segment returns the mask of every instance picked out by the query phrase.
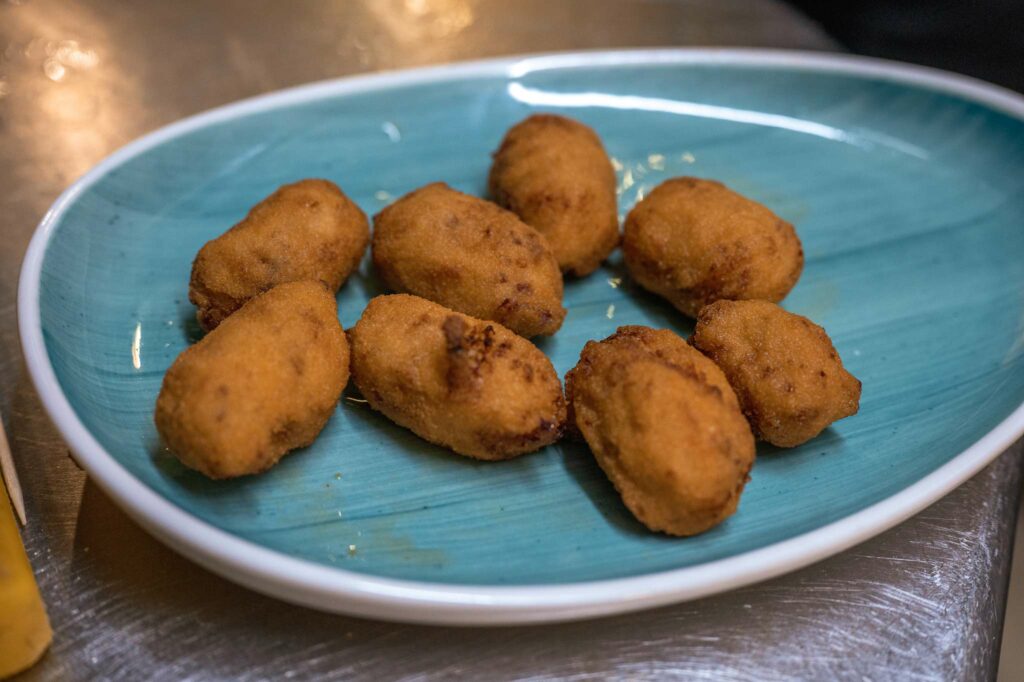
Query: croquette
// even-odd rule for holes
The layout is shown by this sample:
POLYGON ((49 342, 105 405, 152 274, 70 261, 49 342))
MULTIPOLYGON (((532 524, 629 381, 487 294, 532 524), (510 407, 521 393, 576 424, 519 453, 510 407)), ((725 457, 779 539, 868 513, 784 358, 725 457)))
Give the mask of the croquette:
POLYGON ((531 452, 558 440, 564 428, 566 407, 559 378, 547 357, 528 341, 495 322, 475 319, 416 296, 397 294, 373 298, 349 333, 352 348, 351 367, 354 382, 372 408, 427 440, 466 456, 484 460, 500 460, 531 452))
POLYGON ((735 512, 755 457, 754 438, 734 396, 720 372, 705 359, 684 351, 685 341, 668 331, 657 331, 640 327, 623 327, 605 341, 586 343, 577 366, 566 375, 566 389, 576 424, 601 467, 635 517, 650 529, 680 536, 694 535, 710 529, 735 512))
POLYGON ((335 293, 359 264, 369 240, 369 225, 365 214, 334 184, 328 180, 308 179, 283 186, 252 208, 244 219, 219 237, 205 244, 194 259, 191 275, 189 298, 197 307, 197 320, 207 332, 214 328, 252 297, 281 283, 308 280, 322 282, 335 293))
POLYGON ((589 127, 573 119, 551 114, 534 114, 509 129, 494 156, 489 178, 489 192, 497 203, 515 213, 526 223, 541 232, 548 241, 562 271, 580 277, 592 273, 619 243, 619 232, 614 169, 598 135, 589 127))
MULTIPOLYGON (((738 401, 725 376, 717 365, 691 346, 682 338, 670 330, 653 328, 637 325, 620 326, 614 334, 600 342, 600 348, 593 352, 607 352, 616 349, 631 355, 647 354, 656 359, 662 360, 681 367, 686 371, 694 373, 700 381, 718 389, 721 393, 724 400, 735 407, 739 406, 738 401)), ((565 388, 568 407, 567 427, 573 435, 580 435, 575 425, 571 383, 567 381, 565 388)))
POLYGON ((375 216, 372 249, 374 266, 386 286, 396 292, 414 294, 470 316, 495 321, 525 337, 554 334, 560 327, 567 312, 562 306, 563 283, 557 264, 545 239, 513 214, 488 201, 459 192, 442 183, 433 183, 407 194, 375 216))
POLYGON ((622 246, 627 268, 635 280, 645 288, 665 298, 684 314, 695 318, 703 306, 718 300, 760 299, 775 302, 782 300, 797 282, 803 267, 803 250, 793 226, 762 205, 730 190, 720 182, 689 177, 679 177, 664 181, 631 210, 626 219, 622 246))
POLYGON ((272 467, 287 451, 313 443, 331 415, 349 377, 349 347, 338 318, 334 294, 320 282, 283 283, 253 298, 201 340, 181 353, 167 372, 155 406, 155 425, 166 446, 183 464, 215 479, 254 474, 272 467))
POLYGON ((720 301, 701 309, 691 343, 722 369, 736 393, 755 434, 760 439, 781 447, 793 447, 812 439, 833 422, 852 415, 858 411, 862 383, 845 369, 825 330, 804 317, 786 311, 773 303, 762 301, 720 301))

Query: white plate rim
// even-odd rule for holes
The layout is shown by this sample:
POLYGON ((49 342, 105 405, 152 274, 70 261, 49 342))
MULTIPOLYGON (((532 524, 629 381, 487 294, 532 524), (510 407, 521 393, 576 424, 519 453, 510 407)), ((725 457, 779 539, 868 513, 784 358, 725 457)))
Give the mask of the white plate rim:
POLYGON ((564 584, 507 586, 441 584, 379 577, 321 565, 268 549, 212 526, 166 500, 129 473, 99 443, 78 418, 61 389, 44 345, 39 308, 40 271, 52 231, 70 204, 100 178, 136 155, 190 130, 257 112, 324 98, 452 78, 519 77, 531 71, 601 65, 720 65, 792 69, 874 77, 956 95, 1024 120, 1024 96, 975 79, 930 68, 871 58, 813 52, 736 48, 665 48, 570 52, 523 55, 346 77, 279 90, 196 114, 156 130, 115 151, 66 189, 43 217, 29 244, 19 277, 18 316, 21 341, 29 373, 43 405, 83 469, 134 520, 175 550, 223 577, 285 601, 327 611, 396 621, 456 625, 501 625, 564 621, 631 611, 695 599, 771 578, 826 558, 889 529, 941 498, 997 457, 1024 433, 1024 403, 974 444, 924 478, 876 504, 820 528, 762 548, 699 565, 625 578, 564 584))

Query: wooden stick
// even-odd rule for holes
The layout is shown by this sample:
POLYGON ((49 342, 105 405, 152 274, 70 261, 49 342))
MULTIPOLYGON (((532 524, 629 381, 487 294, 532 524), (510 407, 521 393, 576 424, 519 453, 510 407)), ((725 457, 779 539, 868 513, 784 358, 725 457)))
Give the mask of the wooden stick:
POLYGON ((9 497, 22 525, 27 525, 27 520, 22 491, 19 483, 7 437, 3 425, 2 417, 0 417, 0 471, 8 492, 9 497))

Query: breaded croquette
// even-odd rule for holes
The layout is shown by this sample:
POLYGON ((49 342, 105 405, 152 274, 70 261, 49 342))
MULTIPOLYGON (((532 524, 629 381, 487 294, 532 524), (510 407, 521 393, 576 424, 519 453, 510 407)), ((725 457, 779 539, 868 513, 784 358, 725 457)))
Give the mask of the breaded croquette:
POLYGON ((349 346, 337 317, 335 295, 319 282, 283 283, 252 299, 193 346, 181 353, 167 372, 156 404, 155 423, 164 443, 186 466, 218 479, 258 473, 270 468, 289 450, 311 444, 329 419, 349 377, 349 346))
POLYGON ((786 311, 772 303, 764 301, 720 301, 701 309, 691 343, 721 367, 735 391, 755 433, 759 438, 781 447, 793 447, 814 438, 834 421, 853 415, 858 411, 861 383, 845 369, 825 330, 804 317, 786 311))
POLYGON ((754 439, 731 391, 715 368, 681 349, 682 339, 670 340, 667 332, 626 326, 604 341, 586 343, 577 366, 566 375, 566 387, 577 426, 601 466, 634 516, 650 529, 684 537, 704 532, 730 516, 736 509, 755 457, 754 439))
POLYGON ((531 343, 496 323, 475 319, 416 296, 398 294, 372 298, 357 324, 349 332, 352 349, 351 369, 354 382, 372 408, 429 441, 466 456, 486 460, 500 460, 531 452, 556 441, 562 433, 567 410, 558 376, 547 357, 531 343))
POLYGON ((244 219, 219 237, 204 245, 193 262, 189 298, 198 308, 197 319, 204 330, 211 330, 252 297, 281 283, 308 280, 322 282, 335 293, 359 264, 369 239, 369 225, 365 215, 332 181, 309 179, 282 187, 252 208, 244 219))
POLYGON ((374 265, 385 285, 395 292, 417 295, 467 315, 498 322, 524 337, 555 334, 567 313, 562 306, 563 283, 556 262, 545 239, 513 214, 490 202, 457 191, 442 183, 434 183, 407 194, 375 216, 372 249, 374 265))
MULTIPOLYGON (((618 348, 631 354, 647 353, 653 358, 666 361, 695 374, 700 381, 719 389, 724 399, 732 405, 738 407, 738 401, 725 376, 717 365, 687 343, 683 338, 668 329, 658 329, 637 325, 620 326, 614 334, 600 342, 604 351, 611 349, 618 348)), ((575 424, 571 386, 567 381, 565 388, 568 410, 567 426, 574 434, 578 434, 575 424)))
POLYGON ((534 114, 510 128, 494 155, 489 177, 489 192, 496 202, 512 211, 546 237, 562 271, 578 276, 584 276, 594 271, 619 243, 615 174, 609 158, 597 134, 589 127, 572 119, 552 114, 534 114))
POLYGON ((803 267, 802 247, 793 227, 762 205, 733 192, 720 182, 680 176, 663 182, 633 208, 625 220, 623 251, 629 273, 645 288, 664 297, 684 314, 695 317, 702 307, 717 300, 761 299, 776 302, 782 300, 797 282, 803 267))

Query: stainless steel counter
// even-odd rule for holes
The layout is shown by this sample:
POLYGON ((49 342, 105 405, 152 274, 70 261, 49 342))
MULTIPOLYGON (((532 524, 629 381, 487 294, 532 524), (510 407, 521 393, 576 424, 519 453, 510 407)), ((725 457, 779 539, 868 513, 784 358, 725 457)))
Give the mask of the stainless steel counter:
POLYGON ((981 679, 994 677, 1007 582, 1010 544, 1021 484, 1022 451, 1019 444, 963 487, 900 527, 832 559, 772 582, 688 604, 603 620, 532 628, 458 629, 397 625, 316 613, 262 597, 212 575, 165 548, 136 527, 73 464, 32 389, 20 357, 14 307, 18 266, 34 226, 62 189, 102 157, 146 131, 192 113, 271 89, 353 73, 512 53, 600 47, 683 45, 737 45, 836 50, 828 38, 786 6, 765 0, 628 1, 624 0, 374 0, 321 2, 0 0, 0 216, 4 236, 0 246, 0 404, 26 492, 31 522, 24 537, 56 630, 52 650, 24 679, 374 679, 419 678, 726 679, 981 679))

